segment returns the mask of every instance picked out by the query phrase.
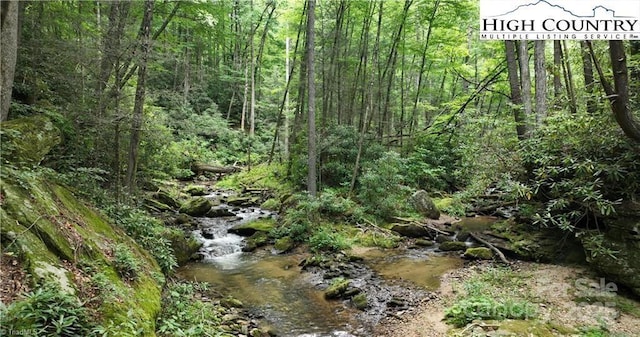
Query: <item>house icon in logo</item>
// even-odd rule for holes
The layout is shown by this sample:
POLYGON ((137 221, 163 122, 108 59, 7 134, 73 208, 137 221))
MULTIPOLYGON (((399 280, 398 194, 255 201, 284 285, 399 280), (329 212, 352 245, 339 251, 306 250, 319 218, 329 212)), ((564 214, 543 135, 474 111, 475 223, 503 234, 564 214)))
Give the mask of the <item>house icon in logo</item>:
POLYGON ((480 0, 480 39, 530 39, 535 40, 540 39, 555 40, 572 39, 601 40, 636 39, 640 33, 640 0, 512 0, 508 2, 503 0, 480 0))
POLYGON ((521 18, 541 16, 556 17, 561 17, 566 18, 570 17, 577 18, 630 18, 634 16, 620 16, 616 15, 616 11, 601 4, 593 7, 591 11, 578 10, 568 8, 562 5, 563 1, 558 0, 554 1, 550 0, 540 0, 520 5, 511 10, 495 15, 490 16, 495 18, 506 17, 514 17, 521 18))

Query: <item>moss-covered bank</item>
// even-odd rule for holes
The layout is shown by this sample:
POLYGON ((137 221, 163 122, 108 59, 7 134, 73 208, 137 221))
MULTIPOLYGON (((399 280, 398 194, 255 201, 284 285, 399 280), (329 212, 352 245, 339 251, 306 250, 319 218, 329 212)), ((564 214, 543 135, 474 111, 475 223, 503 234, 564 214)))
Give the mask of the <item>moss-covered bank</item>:
MULTIPOLYGON (((74 296, 91 308, 96 325, 117 335, 128 335, 126 330, 137 331, 143 336, 155 336, 155 320, 160 310, 162 273, 156 262, 149 253, 141 248, 122 230, 112 225, 99 213, 76 199, 69 189, 48 179, 50 170, 35 167, 46 153, 40 149, 50 149, 55 143, 57 131, 49 122, 38 117, 2 125, 3 135, 9 133, 20 134, 33 142, 29 147, 11 143, 3 153, 3 165, 0 177, 0 238, 2 251, 18 255, 28 275, 31 288, 37 288, 43 284, 56 283, 61 290, 74 296), (118 273, 114 256, 116 245, 125 246, 139 263, 140 269, 135 280, 123 280, 118 273), (28 135, 30 130, 35 130, 36 135, 28 135), (12 129, 15 124, 21 128, 12 129)), ((15 138, 18 143, 21 138, 15 138)))

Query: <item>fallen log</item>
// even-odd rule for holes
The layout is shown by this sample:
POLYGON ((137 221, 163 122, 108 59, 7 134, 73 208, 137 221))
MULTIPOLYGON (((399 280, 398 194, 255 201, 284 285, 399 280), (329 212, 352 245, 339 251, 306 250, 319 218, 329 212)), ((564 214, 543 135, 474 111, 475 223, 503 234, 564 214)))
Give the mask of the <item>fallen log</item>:
POLYGON ((237 166, 218 166, 210 165, 200 162, 196 162, 191 165, 191 169, 196 175, 200 175, 204 173, 225 174, 239 172, 242 168, 237 166))
POLYGON ((483 239, 477 235, 471 232, 468 234, 474 239, 491 249, 496 253, 505 264, 510 264, 510 263, 506 258, 505 256, 499 249, 489 242, 483 239))
POLYGON ((478 206, 472 209, 473 212, 485 214, 491 212, 495 212, 497 208, 502 207, 515 205, 517 201, 507 201, 499 203, 495 203, 485 206, 478 206))

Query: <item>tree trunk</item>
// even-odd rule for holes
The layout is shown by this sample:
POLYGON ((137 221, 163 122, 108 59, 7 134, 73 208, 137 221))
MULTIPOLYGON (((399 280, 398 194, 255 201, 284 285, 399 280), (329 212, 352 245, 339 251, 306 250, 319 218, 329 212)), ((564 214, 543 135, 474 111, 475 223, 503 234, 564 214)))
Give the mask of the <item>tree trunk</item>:
POLYGON ((127 185, 131 194, 135 191, 136 175, 138 160, 138 151, 140 140, 141 129, 143 120, 143 112, 145 97, 145 86, 147 62, 151 47, 150 32, 153 14, 154 0, 146 0, 145 2, 143 18, 141 26, 141 52, 140 59, 138 63, 138 77, 136 89, 132 125, 131 130, 130 145, 127 170, 127 185))
POLYGON ((522 98, 518 73, 518 66, 516 58, 516 50, 515 41, 507 40, 505 43, 505 49, 509 82, 513 107, 514 118, 516 123, 516 131, 519 139, 525 139, 528 133, 526 121, 522 108, 522 98))
POLYGON ((0 56, 0 121, 4 121, 8 119, 15 72, 17 57, 19 22, 18 18, 19 8, 19 1, 1 1, 1 17, 0 24, 1 28, 0 56))
POLYGON ((554 40, 554 49, 553 57, 554 63, 553 74, 553 78, 554 98, 557 100, 561 94, 562 88, 562 81, 561 77, 562 69, 562 58, 561 41, 557 40, 554 40))
POLYGON ((535 83, 536 116, 536 124, 539 125, 546 115, 547 106, 546 95, 547 87, 545 61, 545 40, 538 40, 534 42, 535 83))
POLYGON ((586 108, 588 113, 592 114, 596 112, 597 108, 595 98, 595 94, 594 90, 595 84, 592 61, 588 50, 587 41, 581 41, 581 47, 583 66, 584 81, 585 85, 587 98, 586 99, 586 108))
POLYGON ((640 143, 640 123, 634 116, 629 105, 629 90, 628 72, 623 41, 617 40, 613 40, 609 42, 609 49, 613 74, 615 92, 607 93, 609 97, 615 118, 625 134, 630 138, 640 143))
POLYGON ((436 0, 429 21, 429 26, 427 30, 427 34, 424 43, 424 47, 421 53, 421 60, 417 83, 416 94, 414 98, 412 110, 412 115, 409 129, 410 136, 413 132, 413 125, 415 121, 415 117, 417 113, 418 108, 418 104, 420 97, 420 92, 422 87, 424 70, 425 70, 427 51, 429 44, 430 39, 435 18, 440 2, 440 0, 436 0))
MULTIPOLYGON (((256 102, 255 93, 255 69, 256 65, 254 51, 254 36, 257 26, 252 31, 250 38, 250 58, 251 62, 250 77, 250 88, 251 92, 250 111, 249 120, 250 124, 249 131, 249 135, 252 137, 255 131, 255 100, 256 102)), ((251 12, 253 12, 254 7, 253 0, 250 1, 251 12)))
POLYGON ((531 129, 529 128, 532 112, 531 82, 530 73, 529 60, 528 45, 528 41, 524 40, 521 40, 518 46, 518 56, 520 68, 521 91, 524 110, 524 119, 528 133, 531 129))
POLYGON ((317 178, 316 165, 316 138, 315 115, 315 84, 314 63, 315 53, 314 49, 315 45, 315 0, 308 0, 307 38, 307 43, 306 47, 307 51, 308 93, 308 169, 307 188, 308 192, 311 196, 315 197, 317 193, 317 189, 316 182, 317 178))
POLYGON ((568 54, 569 50, 567 46, 566 41, 562 40, 562 61, 564 72, 565 80, 565 84, 567 89, 567 93, 569 100, 570 106, 570 110, 573 114, 577 114, 577 108, 575 91, 575 87, 573 81, 573 76, 568 54))

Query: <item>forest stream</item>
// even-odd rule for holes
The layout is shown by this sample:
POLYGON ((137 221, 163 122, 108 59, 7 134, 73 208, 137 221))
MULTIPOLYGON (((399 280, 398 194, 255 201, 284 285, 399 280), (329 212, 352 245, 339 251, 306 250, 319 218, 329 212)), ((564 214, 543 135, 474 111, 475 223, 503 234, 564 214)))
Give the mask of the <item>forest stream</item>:
MULTIPOLYGON (((393 315, 401 314, 420 302, 420 298, 429 298, 428 292, 437 290, 440 285, 440 277, 447 271, 462 267, 464 261, 458 256, 444 256, 433 248, 417 249, 393 249, 357 248, 350 251, 353 261, 334 268, 340 271, 309 269, 304 272, 300 262, 309 257, 309 253, 297 252, 279 255, 272 247, 249 253, 241 252, 245 241, 244 237, 228 232, 229 228, 261 218, 278 216, 272 212, 253 207, 234 207, 221 203, 217 208, 227 210, 236 215, 222 218, 199 218, 199 227, 192 233, 203 245, 199 252, 203 257, 201 261, 189 263, 178 270, 177 274, 185 280, 207 282, 223 293, 241 301, 250 315, 279 336, 354 336, 369 335, 382 318, 393 315), (354 287, 366 290, 369 306, 360 312, 347 301, 325 299, 323 290, 334 277, 348 275, 354 287)), ((230 194, 218 192, 206 196, 211 199, 227 198, 230 194)))

